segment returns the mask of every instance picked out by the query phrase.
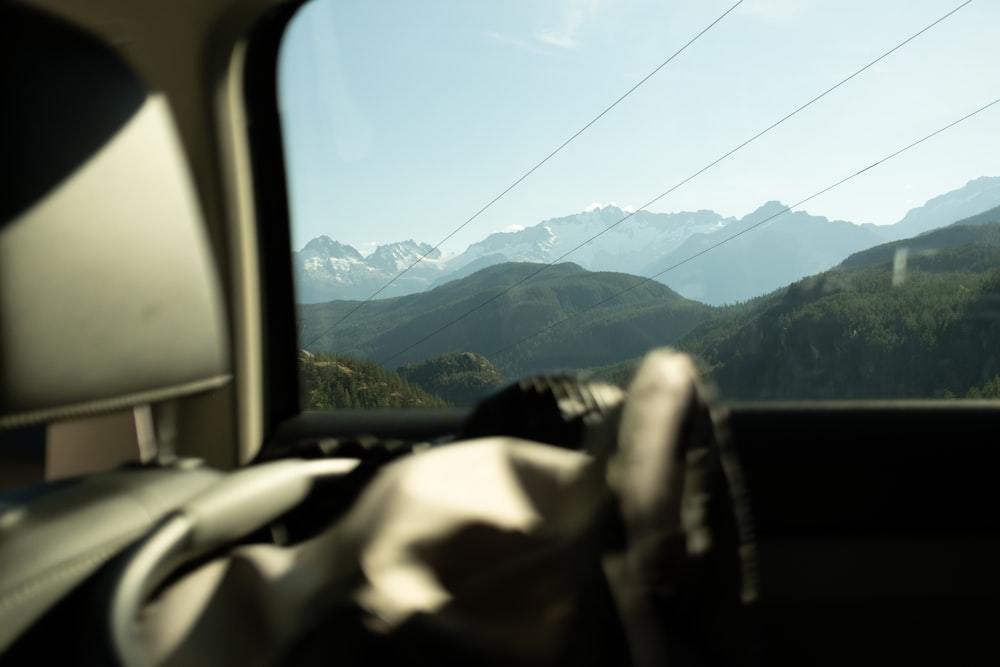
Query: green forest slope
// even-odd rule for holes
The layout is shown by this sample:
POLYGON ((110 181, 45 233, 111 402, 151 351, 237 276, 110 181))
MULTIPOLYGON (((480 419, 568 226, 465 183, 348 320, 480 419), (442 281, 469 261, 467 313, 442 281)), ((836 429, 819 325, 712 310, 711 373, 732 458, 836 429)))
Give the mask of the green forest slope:
POLYGON ((372 362, 341 355, 299 353, 299 374, 304 407, 316 409, 345 408, 418 407, 445 407, 449 403, 417 386, 413 386, 394 371, 384 369, 372 362))
POLYGON ((514 264, 495 266, 422 294, 368 303, 343 322, 339 322, 358 302, 334 302, 302 307, 303 341, 314 339, 313 351, 336 348, 351 357, 371 359, 400 370, 384 371, 376 362, 319 355, 303 367, 313 405, 405 405, 470 404, 510 379, 541 371, 577 368, 592 377, 624 384, 640 356, 652 348, 670 345, 693 353, 717 381, 724 396, 736 399, 828 399, 1000 397, 1000 225, 980 216, 969 225, 957 225, 853 254, 836 268, 740 304, 715 308, 684 299, 663 285, 624 274, 588 272, 573 264, 556 265, 512 288, 540 265, 514 264))
POLYGON ((373 360, 384 366, 393 368, 456 352, 472 352, 490 359, 505 376, 513 377, 544 370, 575 368, 612 363, 637 355, 654 346, 671 343, 714 315, 711 307, 683 298, 662 284, 619 273, 589 272, 573 264, 557 264, 526 280, 541 265, 522 263, 496 265, 424 293, 369 302, 347 317, 359 302, 341 301, 300 306, 301 339, 311 352, 331 351, 373 360))
POLYGON ((472 406, 478 401, 504 385, 507 381, 497 368, 486 358, 470 352, 445 355, 422 362, 408 364, 398 369, 399 375, 413 385, 417 385, 457 406, 472 406))
POLYGON ((982 397, 993 391, 995 377, 1000 373, 1000 225, 984 225, 980 227, 951 227, 905 242, 882 246, 852 256, 836 269, 808 278, 708 322, 677 344, 700 357, 729 397, 747 399, 784 399, 982 397))

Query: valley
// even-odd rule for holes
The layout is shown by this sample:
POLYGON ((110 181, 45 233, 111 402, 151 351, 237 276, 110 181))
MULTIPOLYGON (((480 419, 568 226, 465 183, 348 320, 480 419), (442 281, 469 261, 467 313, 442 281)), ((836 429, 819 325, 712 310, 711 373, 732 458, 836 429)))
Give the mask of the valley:
MULTIPOLYGON (((698 283, 711 292, 712 278, 727 279, 750 296, 718 304, 690 298, 658 281, 625 272, 593 271, 573 263, 509 262, 491 265, 419 293, 369 301, 340 300, 300 305, 300 339, 310 354, 334 353, 375 364, 449 404, 469 404, 509 380, 541 371, 574 370, 597 379, 623 384, 643 352, 665 344, 693 353, 729 400, 811 400, 994 397, 1000 388, 1000 208, 992 208, 904 239, 879 240, 871 228, 863 249, 836 243, 836 224, 801 213, 781 215, 747 237, 749 246, 725 245, 708 254, 726 266, 698 283), (785 250, 798 260, 779 266, 766 255, 766 230, 786 237, 785 250), (841 255, 824 270, 801 274, 819 260, 820 248, 841 255), (761 276, 781 286, 750 295, 761 276), (802 238, 814 238, 813 245, 802 246, 802 238), (796 241, 794 229, 804 230, 796 241)), ((676 245, 677 257, 705 246, 707 235, 694 234, 676 245)), ((906 229, 919 229, 932 217, 925 212, 909 217, 906 229)), ((940 216, 957 208, 931 200, 940 216)), ((680 270, 664 275, 664 282, 681 280, 686 274, 680 270)), ((768 205, 753 215, 770 215, 776 205, 768 205)), ((752 216, 726 225, 755 224, 752 216)))

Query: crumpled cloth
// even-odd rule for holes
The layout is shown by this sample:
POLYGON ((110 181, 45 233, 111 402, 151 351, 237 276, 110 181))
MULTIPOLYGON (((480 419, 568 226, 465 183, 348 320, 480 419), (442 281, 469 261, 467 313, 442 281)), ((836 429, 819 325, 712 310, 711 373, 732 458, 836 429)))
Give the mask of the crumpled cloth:
POLYGON ((594 455, 510 437, 481 438, 429 449, 385 466, 366 487, 346 515, 321 535, 296 546, 257 545, 238 548, 175 583, 147 607, 142 627, 153 654, 161 664, 376 664, 661 665, 745 664, 752 659, 752 637, 747 612, 754 595, 753 552, 738 466, 725 438, 725 414, 715 406, 690 357, 669 351, 656 351, 642 361, 603 453, 594 455))

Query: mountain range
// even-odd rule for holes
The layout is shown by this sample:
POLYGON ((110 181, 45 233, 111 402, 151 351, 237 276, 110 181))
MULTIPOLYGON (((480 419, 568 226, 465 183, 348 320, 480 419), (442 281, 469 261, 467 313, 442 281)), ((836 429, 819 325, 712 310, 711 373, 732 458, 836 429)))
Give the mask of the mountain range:
MULTIPOLYGON (((335 351, 396 372, 403 380, 456 404, 467 404, 509 378, 572 368, 594 378, 623 383, 645 351, 665 344, 694 354, 727 397, 745 399, 791 399, 1000 397, 1000 206, 987 212, 911 238, 882 244, 848 256, 836 266, 736 305, 711 306, 685 298, 660 283, 621 273, 587 271, 575 264, 561 263, 539 272, 540 264, 514 263, 492 266, 422 293, 372 301, 358 311, 358 301, 336 301, 299 307, 303 346, 315 353, 335 351)), ((314 408, 364 399, 374 387, 368 380, 338 389, 315 383, 314 408)), ((319 380, 330 383, 334 370, 320 370, 319 380)), ((392 402, 401 389, 382 397, 392 402)))
POLYGON ((1000 206, 1000 177, 981 177, 909 211, 897 224, 879 226, 829 219, 802 211, 789 212, 784 204, 772 200, 742 218, 726 218, 710 210, 674 213, 628 212, 611 205, 537 223, 518 231, 493 233, 458 254, 446 256, 429 244, 410 240, 382 245, 366 258, 354 248, 322 235, 312 240, 293 256, 298 301, 303 304, 352 299, 367 299, 380 290, 378 299, 420 292, 472 274, 481 269, 508 262, 556 263, 566 259, 590 271, 625 272, 652 277, 685 297, 713 305, 737 303, 771 291, 806 276, 835 267, 845 256, 884 243, 912 237, 1000 206), (407 272, 389 285, 389 281, 413 264, 407 272))

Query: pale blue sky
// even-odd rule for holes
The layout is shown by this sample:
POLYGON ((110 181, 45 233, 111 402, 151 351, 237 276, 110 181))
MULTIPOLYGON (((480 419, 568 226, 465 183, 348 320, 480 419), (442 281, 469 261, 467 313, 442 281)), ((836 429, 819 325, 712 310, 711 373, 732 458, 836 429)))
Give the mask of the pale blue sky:
MULTIPOLYGON (((375 244, 409 239, 436 244, 726 10, 736 0, 524 0, 354 1, 312 0, 291 23, 283 48, 279 79, 286 133, 295 250, 322 233, 369 253, 375 244)), ((458 252, 489 233, 578 212, 596 202, 639 207, 959 5, 963 0, 747 0, 626 100, 444 246, 444 252, 458 252)), ((654 211, 713 209, 726 216, 744 216, 769 199, 794 203, 1000 96, 1000 1, 975 0, 948 19, 769 134, 650 207, 654 211)), ((1000 176, 1000 109, 1000 104, 804 206, 810 213, 857 222, 893 223, 912 207, 981 175, 1000 176)))

